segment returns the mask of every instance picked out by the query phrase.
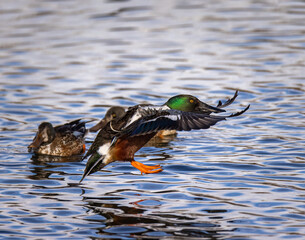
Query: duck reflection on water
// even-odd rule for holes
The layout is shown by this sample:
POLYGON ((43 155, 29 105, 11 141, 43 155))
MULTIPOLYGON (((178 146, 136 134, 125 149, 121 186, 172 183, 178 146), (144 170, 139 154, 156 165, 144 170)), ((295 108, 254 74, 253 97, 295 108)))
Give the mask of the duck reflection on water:
MULTIPOLYGON (((88 217, 87 221, 94 222, 99 222, 102 226, 97 228, 97 234, 102 236, 106 233, 121 234, 120 229, 125 228, 125 237, 129 236, 130 231, 130 237, 144 237, 148 234, 155 234, 158 232, 160 236, 177 237, 189 236, 207 239, 216 239, 228 231, 234 231, 234 229, 224 230, 220 223, 220 218, 214 220, 210 219, 210 214, 202 212, 202 213, 193 217, 186 216, 183 212, 176 211, 176 213, 158 211, 162 204, 148 207, 140 204, 148 199, 143 199, 126 204, 121 203, 126 199, 114 196, 106 196, 97 198, 85 197, 82 200, 87 203, 84 206, 88 208, 88 214, 93 214, 93 218, 88 217), (136 234, 134 231, 135 227, 140 229, 136 234), (95 216, 100 214, 101 218, 95 216)), ((228 211, 220 209, 225 213, 228 211)))
MULTIPOLYGON (((27 177, 30 179, 35 180, 39 180, 50 179, 52 174, 61 175, 67 175, 68 173, 58 169, 62 167, 69 167, 69 163, 76 162, 81 162, 82 160, 82 156, 78 155, 67 157, 53 156, 37 154, 33 154, 31 158, 31 162, 33 165, 30 170, 30 171, 34 174, 27 177)), ((56 180, 56 179, 53 175, 51 180, 56 180)), ((63 177, 59 178, 58 179, 58 180, 62 180, 63 177)))

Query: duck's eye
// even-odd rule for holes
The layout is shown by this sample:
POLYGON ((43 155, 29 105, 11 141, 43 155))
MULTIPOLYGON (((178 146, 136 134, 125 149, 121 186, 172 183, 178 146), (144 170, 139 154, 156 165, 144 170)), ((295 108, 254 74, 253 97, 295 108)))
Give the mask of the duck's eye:
POLYGON ((115 118, 116 116, 115 112, 114 114, 113 112, 112 117, 115 118))
POLYGON ((194 103, 194 100, 192 99, 189 100, 190 103, 194 103))

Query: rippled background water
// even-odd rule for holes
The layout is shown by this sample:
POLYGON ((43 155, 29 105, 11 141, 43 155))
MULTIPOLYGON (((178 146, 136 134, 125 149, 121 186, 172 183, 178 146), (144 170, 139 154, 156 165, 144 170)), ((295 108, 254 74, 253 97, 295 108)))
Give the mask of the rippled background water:
MULTIPOLYGON (((7 239, 68 239, 100 238, 143 239, 305 239, 305 142, 304 111, 305 21, 305 1, 254 1, 248 0, 226 1, 142 1, 138 0, 70 1, 15 1, 0 2, 0 126, 1 130, 0 143, 0 237, 7 239), (86 164, 77 158, 39 158, 27 153, 27 146, 31 141, 40 122, 47 120, 57 125, 78 118, 100 119, 111 105, 129 106, 140 103, 162 104, 172 95, 186 93, 194 95, 210 104, 233 95, 236 88, 241 91, 236 103, 228 109, 234 111, 251 103, 251 109, 243 116, 219 123, 211 129, 201 131, 181 132, 172 141, 142 148, 137 155, 137 160, 147 164, 161 164, 165 170, 160 174, 142 175, 128 163, 113 163, 101 171, 88 177, 82 185, 77 185, 86 164)), ((89 135, 87 147, 95 136, 89 135)))

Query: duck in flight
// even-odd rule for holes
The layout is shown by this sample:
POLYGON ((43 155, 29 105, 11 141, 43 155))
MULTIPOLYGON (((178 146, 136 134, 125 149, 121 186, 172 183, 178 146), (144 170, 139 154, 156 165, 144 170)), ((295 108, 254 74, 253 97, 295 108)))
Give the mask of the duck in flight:
POLYGON ((141 171, 141 173, 156 173, 162 171, 161 165, 148 166, 134 160, 135 153, 147 143, 150 139, 156 135, 158 131, 166 130, 189 131, 193 129, 206 129, 220 121, 241 115, 249 109, 250 104, 243 110, 226 116, 214 115, 217 113, 226 112, 223 108, 233 103, 238 94, 237 90, 235 95, 222 104, 221 100, 216 107, 211 106, 190 95, 178 95, 171 98, 163 105, 159 106, 149 105, 137 105, 129 108, 123 117, 109 121, 99 132, 95 140, 84 157, 90 157, 86 165, 84 173, 80 182, 87 176, 101 169, 107 165, 115 161, 129 161, 131 165, 141 171))

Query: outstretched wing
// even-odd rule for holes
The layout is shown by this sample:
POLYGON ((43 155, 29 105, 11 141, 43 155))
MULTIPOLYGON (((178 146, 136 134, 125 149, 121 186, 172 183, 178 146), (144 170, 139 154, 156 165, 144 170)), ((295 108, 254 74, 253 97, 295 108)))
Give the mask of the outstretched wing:
POLYGON ((124 129, 121 134, 123 135, 134 136, 143 135, 162 130, 170 130, 185 131, 189 131, 193 129, 206 129, 214 125, 218 122, 226 119, 232 117, 240 115, 248 110, 249 106, 243 110, 239 112, 226 116, 219 116, 207 114, 189 112, 185 112, 176 110, 172 110, 162 111, 150 117, 142 118, 136 121, 124 129))

